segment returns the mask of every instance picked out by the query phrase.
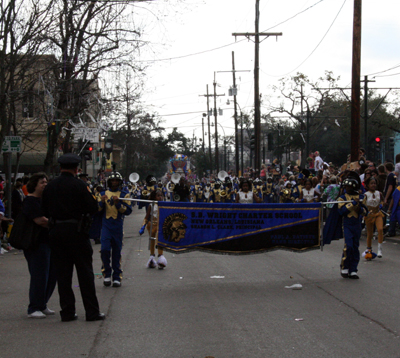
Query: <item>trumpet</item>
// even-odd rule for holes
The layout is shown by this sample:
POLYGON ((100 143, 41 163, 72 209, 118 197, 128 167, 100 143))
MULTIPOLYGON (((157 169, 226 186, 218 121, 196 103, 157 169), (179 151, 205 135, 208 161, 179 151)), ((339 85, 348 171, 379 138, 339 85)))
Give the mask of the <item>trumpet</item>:
POLYGON ((228 194, 226 190, 222 190, 220 193, 221 198, 222 197, 226 197, 228 194))
POLYGON ((291 192, 289 189, 283 189, 283 191, 282 191, 284 196, 286 197, 290 196, 291 192))
POLYGON ((143 190, 142 193, 142 195, 147 197, 150 196, 150 191, 148 190, 143 190))

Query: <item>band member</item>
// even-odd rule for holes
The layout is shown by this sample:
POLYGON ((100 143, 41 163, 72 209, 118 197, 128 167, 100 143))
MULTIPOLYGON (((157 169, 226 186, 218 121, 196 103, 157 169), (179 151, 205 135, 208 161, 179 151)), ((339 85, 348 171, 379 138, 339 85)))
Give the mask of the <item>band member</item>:
POLYGON ((210 201, 211 193, 211 183, 208 182, 204 188, 204 200, 205 202, 209 202, 210 201))
MULTIPOLYGON (((146 178, 146 182, 142 190, 141 189, 141 194, 140 199, 144 200, 148 200, 150 195, 151 191, 154 191, 157 187, 157 182, 156 178, 152 175, 148 175, 146 178)), ((139 202, 138 207, 140 210, 142 207, 146 207, 146 211, 149 204, 150 203, 143 202, 139 202)))
POLYGON ((212 203, 218 203, 222 202, 222 198, 221 194, 223 190, 221 181, 217 180, 214 185, 214 187, 211 191, 210 199, 209 202, 212 203))
POLYGON ((272 181, 272 177, 268 177, 266 182, 263 187, 263 202, 266 203, 273 203, 274 195, 274 186, 272 181))
POLYGON ((294 196, 293 198, 292 187, 292 183, 288 180, 285 184, 285 185, 281 190, 279 194, 280 196, 280 203, 293 203, 295 200, 294 196))
POLYGON ((162 200, 160 201, 165 201, 167 197, 168 192, 165 186, 161 181, 158 181, 157 188, 158 189, 155 189, 160 191, 162 196, 162 200))
POLYGON ((197 202, 204 202, 205 200, 204 192, 204 188, 202 184, 198 181, 196 181, 194 188, 194 193, 195 197, 194 201, 197 202))
MULTIPOLYGON (((156 243, 158 236, 158 203, 153 203, 148 206, 147 212, 144 221, 144 223, 150 235, 149 249, 150 251, 150 257, 147 263, 147 268, 154 268, 158 266, 159 269, 164 269, 167 265, 167 261, 163 254, 163 249, 159 247, 157 248, 158 254, 158 258, 156 262, 155 257, 155 253, 156 243)), ((161 190, 157 189, 156 191, 151 192, 149 199, 157 202, 162 201, 162 194, 161 190)))
POLYGON ((185 202, 189 202, 190 192, 189 186, 188 186, 185 178, 181 177, 179 181, 179 183, 174 186, 173 195, 174 201, 185 202))
POLYGON ((231 179, 229 178, 231 177, 226 177, 225 180, 225 185, 224 190, 226 195, 224 195, 222 199, 223 199, 222 202, 227 203, 235 203, 236 197, 236 193, 234 187, 233 189, 233 184, 231 179))
POLYGON ((129 201, 122 200, 130 197, 129 193, 121 189, 122 181, 122 176, 117 172, 112 172, 107 181, 109 189, 101 193, 101 196, 98 201, 99 211, 103 211, 102 229, 101 236, 101 257, 103 265, 102 270, 104 278, 103 284, 107 286, 120 287, 122 279, 121 259, 121 255, 123 235, 123 227, 124 217, 131 214, 132 209, 129 201))
POLYGON ((380 259, 382 256, 383 230, 383 219, 384 215, 381 210, 383 202, 383 194, 376 190, 376 178, 371 177, 366 180, 365 185, 367 190, 364 195, 366 195, 364 199, 363 204, 367 206, 368 210, 368 214, 365 219, 365 221, 367 232, 367 248, 363 255, 367 260, 374 258, 374 254, 372 251, 372 239, 375 226, 378 232, 378 250, 377 255, 380 259))
POLYGON ((263 200, 263 183, 261 179, 257 178, 256 178, 253 183, 253 190, 256 195, 257 195, 261 203, 263 200))
POLYGON ((343 218, 343 231, 345 243, 342 256, 341 265, 341 276, 344 278, 358 279, 358 265, 360 258, 359 247, 359 243, 361 235, 361 225, 362 215, 366 214, 365 206, 359 204, 364 198, 364 196, 359 194, 359 191, 361 183, 358 175, 355 173, 357 177, 349 176, 342 182, 346 193, 339 197, 338 201, 343 202, 338 204, 338 209, 339 213, 343 218))

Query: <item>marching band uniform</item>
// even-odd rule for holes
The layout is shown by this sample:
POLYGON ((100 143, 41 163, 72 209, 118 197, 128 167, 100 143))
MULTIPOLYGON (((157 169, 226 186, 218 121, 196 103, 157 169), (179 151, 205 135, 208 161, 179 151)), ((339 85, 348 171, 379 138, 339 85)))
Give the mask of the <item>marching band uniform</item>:
POLYGON ((338 198, 338 209, 339 213, 343 218, 343 231, 345 243, 342 256, 341 265, 341 275, 345 278, 358 279, 357 269, 360 258, 359 247, 359 243, 361 235, 361 224, 362 216, 365 211, 362 205, 357 200, 361 202, 364 198, 364 196, 358 193, 360 186, 359 182, 354 178, 348 177, 343 181, 343 185, 348 192, 338 198), (344 201, 352 201, 348 203, 339 203, 344 201))
POLYGON ((254 180, 253 190, 256 195, 261 201, 262 203, 263 199, 263 182, 258 178, 254 180))
POLYGON ((377 256, 381 258, 382 256, 383 230, 383 220, 384 214, 379 210, 382 206, 383 202, 383 196, 379 191, 375 190, 374 191, 368 190, 365 194, 363 204, 367 206, 368 210, 368 214, 365 219, 365 221, 367 232, 367 249, 365 253, 365 258, 368 260, 374 258, 374 254, 372 252, 372 239, 375 226, 378 233, 378 251, 377 256))
POLYGON ((131 214, 132 209, 129 201, 123 201, 122 199, 131 197, 128 192, 120 189, 120 185, 114 187, 112 184, 113 179, 118 179, 122 184, 122 176, 117 172, 112 172, 107 182, 109 189, 101 193, 100 201, 98 201, 99 211, 103 211, 103 215, 101 239, 101 257, 103 265, 102 270, 105 286, 111 286, 111 275, 113 280, 112 287, 120 287, 122 278, 121 259, 121 255, 123 236, 123 225, 124 217, 131 214), (119 198, 115 201, 113 197, 119 198), (110 260, 112 263, 110 267, 110 260))
POLYGON ((263 198, 264 198, 263 202, 266 203, 273 203, 274 191, 274 186, 272 182, 272 178, 268 177, 267 182, 264 184, 263 189, 263 198))
POLYGON ((182 176, 180 180, 174 187, 173 193, 174 199, 174 201, 185 202, 189 202, 190 191, 188 186, 186 185, 185 180, 182 176), (175 198, 178 198, 178 200, 175 200, 175 198))
POLYGON ((279 194, 280 196, 280 203, 292 203, 294 202, 294 198, 293 198, 291 185, 292 185, 290 181, 287 181, 285 185, 281 190, 279 194), (288 187, 289 186, 291 187, 288 187))
MULTIPOLYGON (((155 202, 150 204, 147 210, 144 222, 149 233, 150 237, 149 247, 150 251, 150 257, 147 263, 147 268, 155 268, 157 265, 159 269, 164 269, 167 265, 167 261, 163 254, 163 249, 158 246, 158 259, 156 263, 155 256, 155 252, 156 242, 158 238, 158 203, 155 202)), ((150 196, 150 200, 161 201, 162 197, 162 192, 158 189, 157 191, 152 192, 150 196)))
POLYGON ((195 192, 195 202, 204 202, 205 200, 204 194, 203 185, 198 182, 196 182, 195 187, 194 194, 195 192))
MULTIPOLYGON (((148 200, 149 196, 152 191, 156 190, 157 186, 157 181, 155 177, 149 174, 146 178, 146 183, 143 188, 141 192, 140 199, 144 200, 148 200)), ((146 207, 146 211, 149 204, 150 203, 143 202, 139 202, 138 204, 138 208, 140 209, 144 207, 146 207)))
POLYGON ((204 201, 206 202, 210 202, 211 192, 211 184, 209 183, 207 183, 204 189, 204 201))
POLYGON ((226 196, 222 198, 222 202, 227 203, 234 203, 236 198, 236 193, 233 187, 231 179, 228 177, 226 177, 225 180, 225 186, 224 190, 226 191, 226 196))
POLYGON ((217 181, 214 186, 214 187, 211 191, 210 199, 209 202, 212 203, 220 203, 222 202, 222 198, 221 194, 222 190, 221 185, 222 183, 219 181, 217 181))

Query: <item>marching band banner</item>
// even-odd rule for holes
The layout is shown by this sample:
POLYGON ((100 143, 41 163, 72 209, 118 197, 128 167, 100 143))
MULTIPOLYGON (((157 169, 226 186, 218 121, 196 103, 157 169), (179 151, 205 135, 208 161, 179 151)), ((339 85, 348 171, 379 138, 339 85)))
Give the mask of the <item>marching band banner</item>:
POLYGON ((250 254, 282 249, 299 252, 320 248, 320 227, 322 207, 321 203, 271 204, 235 204, 201 203, 167 202, 158 202, 159 212, 158 246, 170 252, 181 253, 193 250, 201 250, 214 253, 229 254, 250 254))

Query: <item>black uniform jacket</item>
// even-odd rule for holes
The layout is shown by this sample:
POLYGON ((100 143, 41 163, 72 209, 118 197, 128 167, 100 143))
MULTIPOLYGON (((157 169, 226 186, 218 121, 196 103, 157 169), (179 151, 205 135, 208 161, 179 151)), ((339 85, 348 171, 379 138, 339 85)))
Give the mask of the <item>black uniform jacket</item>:
POLYGON ((62 172, 60 176, 49 182, 43 193, 42 200, 42 208, 45 217, 52 218, 55 220, 66 220, 75 219, 80 220, 84 214, 95 214, 98 210, 98 205, 96 200, 84 182, 78 179, 72 174, 68 172, 62 172))

